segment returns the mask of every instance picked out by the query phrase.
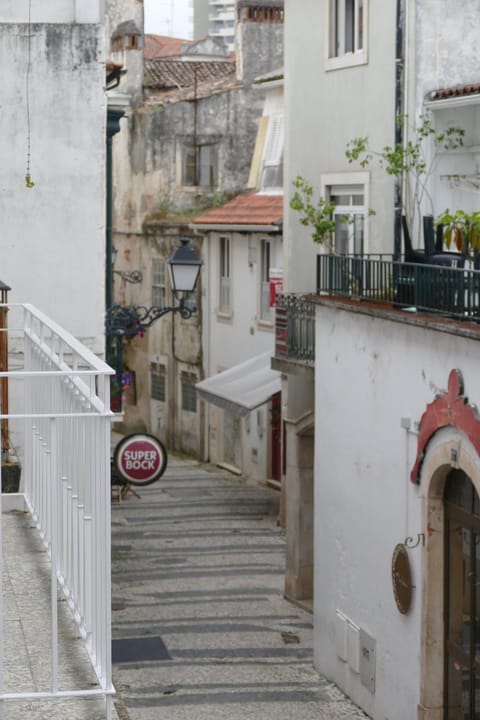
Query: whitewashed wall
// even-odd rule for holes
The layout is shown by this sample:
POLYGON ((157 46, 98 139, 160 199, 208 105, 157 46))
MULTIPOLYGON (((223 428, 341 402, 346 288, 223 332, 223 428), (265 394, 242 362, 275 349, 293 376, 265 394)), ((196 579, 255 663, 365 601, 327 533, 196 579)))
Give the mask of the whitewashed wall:
POLYGON ((392 553, 396 544, 425 530, 422 526, 419 490, 408 480, 416 455, 416 437, 401 426, 402 418, 410 419, 413 427, 437 392, 446 391, 449 372, 454 368, 461 369, 470 403, 480 404, 480 378, 478 374, 478 341, 442 332, 322 306, 317 308, 316 333, 316 393, 315 448, 315 664, 318 670, 334 681, 376 720, 403 720, 417 717, 420 675, 421 548, 409 551, 415 586, 412 609, 408 615, 400 615, 395 604, 391 576, 392 553), (337 609, 376 640, 376 690, 373 694, 361 683, 359 674, 337 655, 338 630, 337 609))
MULTIPOLYGON (((310 229, 301 226, 296 212, 290 209, 289 200, 293 193, 292 182, 297 175, 303 176, 319 191, 323 173, 348 173, 361 170, 359 165, 350 165, 345 157, 346 143, 358 136, 368 136, 373 147, 381 148, 394 142, 395 104, 395 2, 371 3, 366 29, 368 40, 368 64, 332 70, 326 70, 328 26, 327 0, 285 0, 285 97, 286 119, 285 168, 285 244, 286 290, 295 292, 312 291, 315 286, 315 256, 319 248, 312 242, 310 229)), ((393 181, 382 169, 372 163, 369 205, 377 214, 370 219, 368 252, 393 252, 393 181)))
MULTIPOLYGON (((260 241, 262 237, 268 238, 269 234, 231 233, 231 299, 232 313, 228 316, 219 313, 219 237, 228 233, 211 232, 208 241, 208 255, 205 259, 204 272, 204 287, 209 299, 204 304, 205 311, 203 340, 205 376, 210 377, 218 372, 232 367, 261 353, 274 351, 274 336, 273 313, 271 324, 260 322, 259 314, 260 241)), ((253 478, 265 479, 268 475, 269 421, 267 410, 264 406, 259 414, 255 411, 251 413, 249 424, 242 420, 242 471, 253 478)), ((214 409, 210 416, 210 424, 214 425, 215 431, 211 437, 214 441, 210 448, 213 461, 221 461, 223 429, 218 424, 222 419, 214 409)), ((281 257, 281 238, 276 238, 276 246, 272 254, 272 267, 281 257)))
POLYGON ((36 15, 36 24, 29 28, 25 23, 25 3, 2 3, 0 30, 0 66, 2 70, 2 105, 7 111, 2 114, 2 161, 0 165, 0 212, 2 219, 2 264, 0 278, 12 287, 11 301, 32 302, 97 351, 103 351, 104 339, 105 215, 105 93, 104 33, 103 24, 97 24, 101 3, 83 2, 82 25, 74 2, 48 2, 48 11, 36 15), (25 183, 28 121, 31 129, 31 177, 35 185, 28 189, 25 183), (31 34, 30 111, 28 118, 25 91, 29 34, 31 34), (23 24, 4 22, 15 17, 23 24))

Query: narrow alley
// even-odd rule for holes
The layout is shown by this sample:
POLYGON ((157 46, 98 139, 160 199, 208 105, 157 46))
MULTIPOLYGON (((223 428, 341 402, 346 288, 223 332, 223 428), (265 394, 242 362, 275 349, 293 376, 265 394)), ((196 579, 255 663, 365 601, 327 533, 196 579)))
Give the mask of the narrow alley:
POLYGON ((169 458, 168 470, 158 482, 141 490, 140 499, 129 493, 123 501, 112 505, 112 565, 114 682, 117 690, 115 704, 120 720, 237 720, 251 718, 311 720, 358 719, 366 717, 333 685, 315 673, 312 663, 312 615, 282 599, 285 547, 282 531, 276 524, 279 494, 270 488, 249 484, 227 472, 191 461, 169 458))

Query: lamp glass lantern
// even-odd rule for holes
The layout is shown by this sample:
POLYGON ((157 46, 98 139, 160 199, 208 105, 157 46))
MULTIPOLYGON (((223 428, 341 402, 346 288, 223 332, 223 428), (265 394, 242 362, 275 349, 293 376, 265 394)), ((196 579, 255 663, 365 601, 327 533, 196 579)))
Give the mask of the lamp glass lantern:
POLYGON ((180 237, 181 246, 177 247, 168 260, 171 281, 173 292, 176 296, 180 293, 189 293, 194 291, 202 264, 195 250, 190 244, 190 237, 180 237))

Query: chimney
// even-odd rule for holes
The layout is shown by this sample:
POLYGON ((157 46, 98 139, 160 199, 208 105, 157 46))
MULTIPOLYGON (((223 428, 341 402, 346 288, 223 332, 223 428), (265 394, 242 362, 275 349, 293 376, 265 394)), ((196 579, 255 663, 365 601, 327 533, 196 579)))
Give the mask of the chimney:
POLYGON ((237 0, 237 26, 236 30, 237 78, 247 85, 251 85, 256 77, 270 72, 284 66, 283 54, 284 6, 283 0, 237 0))

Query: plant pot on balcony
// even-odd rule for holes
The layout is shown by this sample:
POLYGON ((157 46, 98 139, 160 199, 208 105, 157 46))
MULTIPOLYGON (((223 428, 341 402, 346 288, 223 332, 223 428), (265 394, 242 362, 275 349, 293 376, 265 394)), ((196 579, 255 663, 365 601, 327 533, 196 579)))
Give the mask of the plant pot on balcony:
POLYGON ((21 465, 17 462, 3 462, 1 467, 2 479, 2 493, 18 493, 19 491, 21 472, 21 465))

